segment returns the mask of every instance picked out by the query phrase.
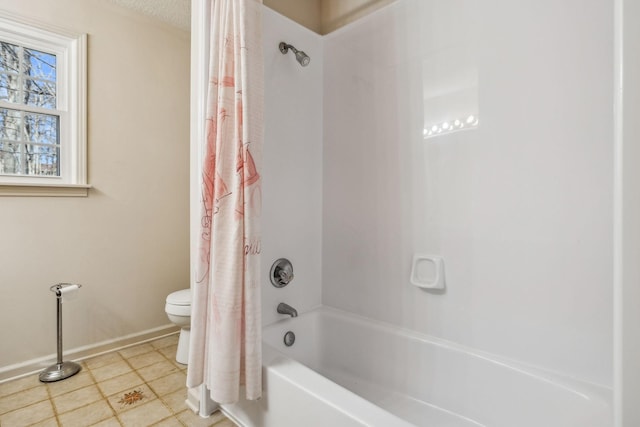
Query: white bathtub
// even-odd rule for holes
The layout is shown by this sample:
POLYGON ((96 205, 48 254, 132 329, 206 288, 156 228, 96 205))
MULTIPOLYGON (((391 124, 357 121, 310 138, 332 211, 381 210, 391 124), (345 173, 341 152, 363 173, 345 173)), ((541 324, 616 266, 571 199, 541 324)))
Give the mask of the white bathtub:
POLYGON ((487 426, 496 427, 607 427, 612 425, 610 390, 569 380, 423 335, 332 309, 323 307, 294 318, 278 322, 265 328, 263 332, 265 394, 262 400, 222 406, 224 411, 243 426, 289 427, 408 426, 455 427, 487 426), (296 334, 296 343, 289 348, 283 344, 283 335, 290 330, 296 334))

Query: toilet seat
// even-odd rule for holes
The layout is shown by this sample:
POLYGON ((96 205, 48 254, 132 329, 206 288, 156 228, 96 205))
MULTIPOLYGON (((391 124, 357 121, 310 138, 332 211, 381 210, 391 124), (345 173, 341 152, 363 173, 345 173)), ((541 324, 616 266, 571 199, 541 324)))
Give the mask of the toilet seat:
POLYGON ((191 315, 191 293, 190 289, 186 289, 178 291, 172 293, 167 296, 166 301, 165 309, 166 313, 171 315, 178 316, 184 316, 186 317, 191 315))
POLYGON ((174 305, 191 305, 191 289, 184 289, 172 293, 168 295, 166 299, 166 303, 174 305))
POLYGON ((170 315, 177 316, 189 317, 191 314, 191 306, 189 305, 175 305, 167 303, 165 306, 165 312, 170 315))

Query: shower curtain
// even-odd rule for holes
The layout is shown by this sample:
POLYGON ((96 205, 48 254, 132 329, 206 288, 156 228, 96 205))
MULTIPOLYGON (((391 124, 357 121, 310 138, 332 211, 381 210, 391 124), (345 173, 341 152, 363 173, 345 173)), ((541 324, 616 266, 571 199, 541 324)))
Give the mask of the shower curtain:
POLYGON ((260 256, 261 164, 263 132, 263 60, 262 53, 261 0, 211 0, 209 81, 207 107, 205 152, 202 173, 201 219, 195 283, 192 287, 192 318, 187 380, 188 388, 203 384, 209 389, 211 398, 217 403, 233 403, 239 399, 241 385, 245 387, 245 397, 253 401, 261 396, 261 369, 260 256))

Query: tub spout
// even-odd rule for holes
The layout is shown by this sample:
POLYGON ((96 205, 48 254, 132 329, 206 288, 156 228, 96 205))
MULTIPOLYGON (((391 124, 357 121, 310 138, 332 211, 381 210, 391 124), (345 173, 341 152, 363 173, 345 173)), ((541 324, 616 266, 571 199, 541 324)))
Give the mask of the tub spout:
POLYGON ((298 314, 296 309, 285 303, 280 303, 277 307, 277 312, 281 314, 286 314, 291 316, 292 317, 297 317, 298 314))

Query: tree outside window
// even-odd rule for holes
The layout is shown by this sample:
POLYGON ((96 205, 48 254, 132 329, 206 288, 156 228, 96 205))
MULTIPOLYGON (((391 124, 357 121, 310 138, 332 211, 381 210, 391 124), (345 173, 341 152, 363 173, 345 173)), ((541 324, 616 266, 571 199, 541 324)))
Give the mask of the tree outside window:
POLYGON ((0 175, 60 176, 60 140, 59 136, 60 116, 57 112, 57 56, 53 54, 6 42, 0 40, 0 101, 15 104, 16 108, 0 108, 0 175))

